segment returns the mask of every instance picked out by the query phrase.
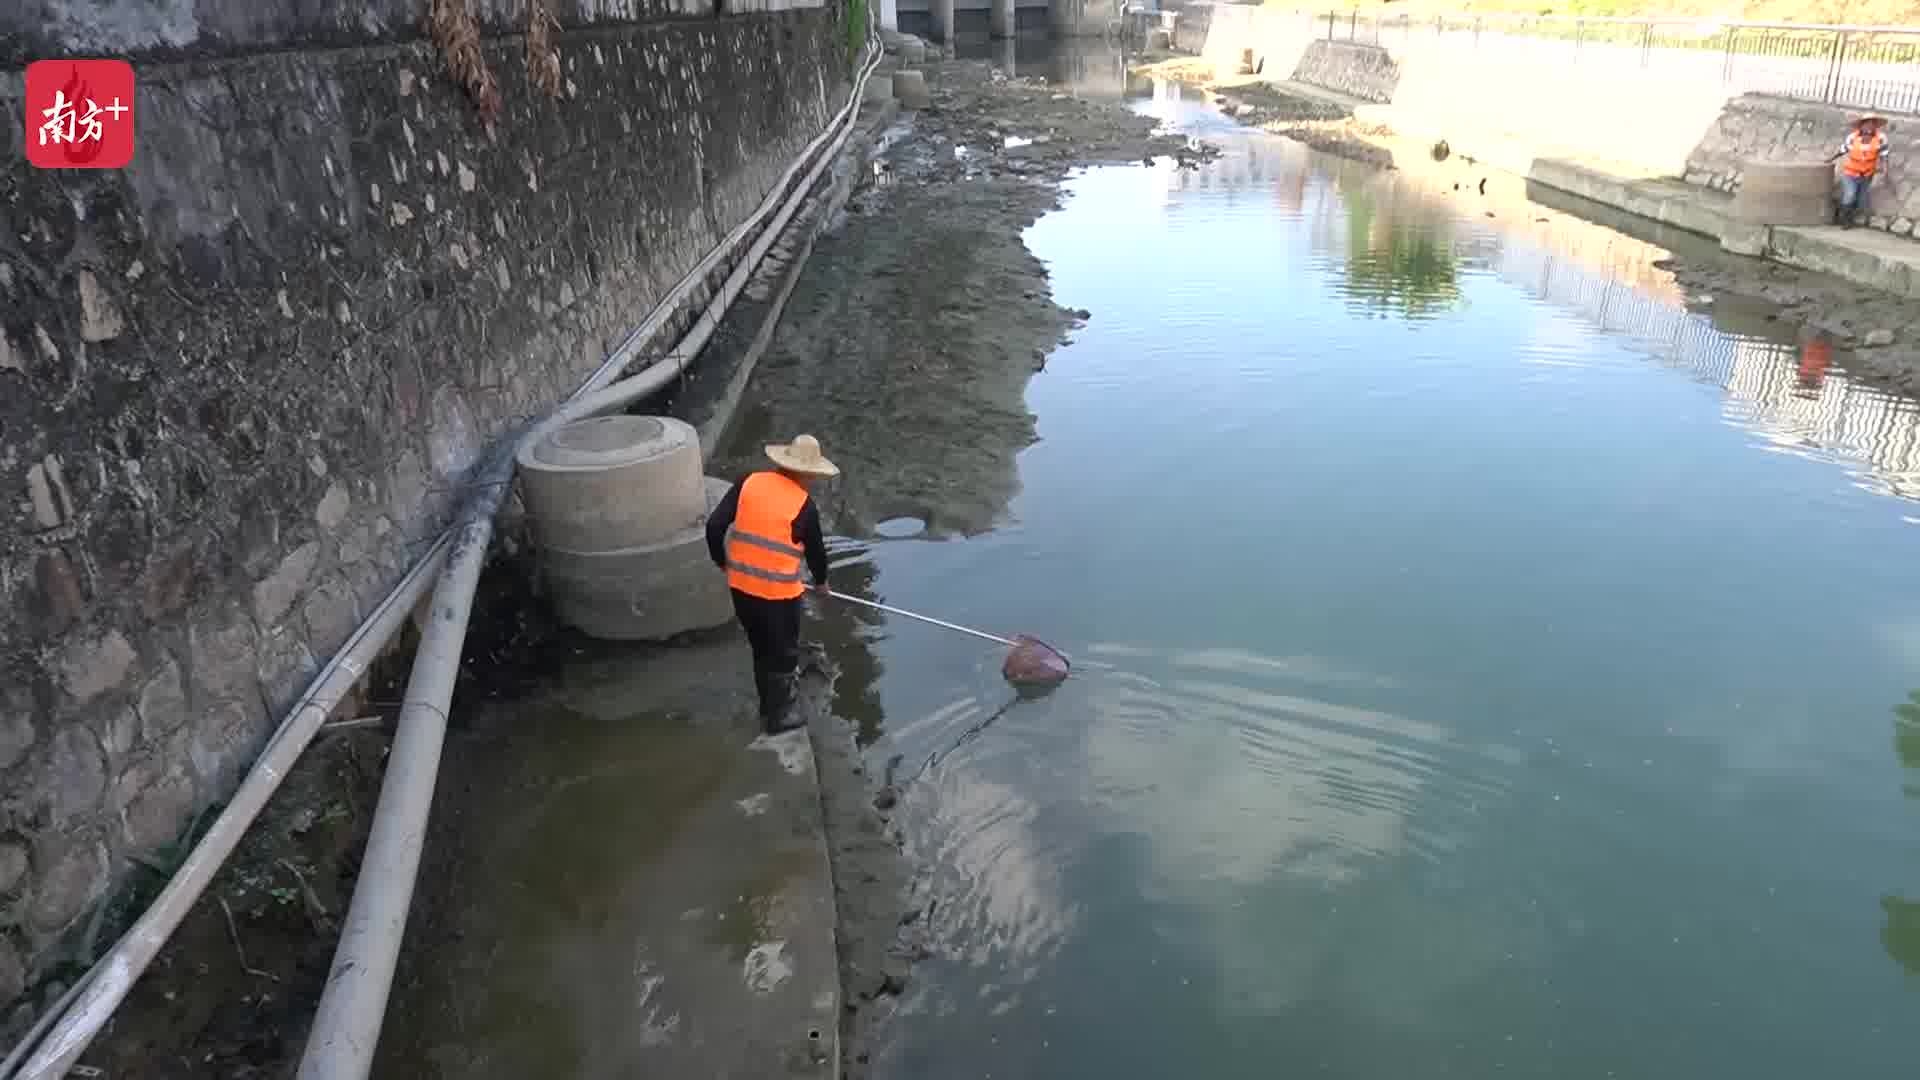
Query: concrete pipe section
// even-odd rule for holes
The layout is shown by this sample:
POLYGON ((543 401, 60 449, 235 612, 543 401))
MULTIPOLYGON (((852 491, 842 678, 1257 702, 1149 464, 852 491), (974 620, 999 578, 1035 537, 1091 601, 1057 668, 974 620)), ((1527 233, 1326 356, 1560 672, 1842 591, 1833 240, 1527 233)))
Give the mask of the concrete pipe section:
POLYGON ((1743 163, 1741 181, 1729 211, 1733 221, 1749 225, 1820 225, 1830 223, 1832 216, 1833 169, 1825 162, 1788 163, 1748 161, 1743 163))
POLYGON ((703 471, 698 435, 693 427, 677 419, 645 416, 613 415, 565 424, 545 438, 519 449, 517 460, 528 515, 538 547, 590 552, 620 549, 655 542, 704 519, 707 509, 703 491, 703 471))
POLYGON ((557 613, 570 625, 595 638, 611 640, 662 640, 685 632, 716 627, 733 618, 731 600, 723 576, 712 563, 705 542, 705 516, 723 498, 731 484, 709 477, 705 482, 705 509, 699 522, 656 542, 621 549, 593 552, 545 549, 540 552, 541 575, 557 613))

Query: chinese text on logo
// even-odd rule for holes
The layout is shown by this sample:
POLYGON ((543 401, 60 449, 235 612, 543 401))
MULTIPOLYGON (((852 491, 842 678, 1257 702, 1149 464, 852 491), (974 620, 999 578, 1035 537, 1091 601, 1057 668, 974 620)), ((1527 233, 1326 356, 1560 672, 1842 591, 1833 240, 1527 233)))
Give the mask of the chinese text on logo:
POLYGON ((134 148, 134 72, 126 61, 106 59, 40 60, 27 66, 25 140, 29 162, 39 168, 122 168, 131 160, 134 148))

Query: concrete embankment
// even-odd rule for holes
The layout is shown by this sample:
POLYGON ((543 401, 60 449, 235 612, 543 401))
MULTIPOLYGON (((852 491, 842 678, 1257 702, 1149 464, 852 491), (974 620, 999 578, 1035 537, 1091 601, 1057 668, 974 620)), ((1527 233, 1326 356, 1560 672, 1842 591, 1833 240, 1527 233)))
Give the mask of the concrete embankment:
POLYGON ((1263 79, 1300 98, 1344 102, 1353 124, 1297 128, 1286 133, 1339 153, 1343 141, 1357 151, 1383 131, 1436 143, 1548 186, 1721 240, 1730 250, 1767 257, 1907 298, 1920 298, 1920 246, 1906 242, 1920 221, 1920 186, 1903 179, 1899 154, 1920 149, 1920 117, 1896 118, 1891 132, 1895 164, 1873 189, 1861 230, 1741 222, 1730 213, 1731 197, 1752 165, 1816 162, 1831 154, 1848 127, 1849 110, 1757 94, 1731 96, 1716 72, 1696 73, 1679 63, 1626 74, 1603 62, 1574 63, 1541 40, 1490 34, 1467 39, 1410 32, 1381 33, 1380 44, 1331 39, 1325 24, 1289 12, 1236 5, 1194 5, 1180 17, 1206 27, 1176 36, 1213 69, 1212 78, 1229 84, 1250 57, 1263 79))

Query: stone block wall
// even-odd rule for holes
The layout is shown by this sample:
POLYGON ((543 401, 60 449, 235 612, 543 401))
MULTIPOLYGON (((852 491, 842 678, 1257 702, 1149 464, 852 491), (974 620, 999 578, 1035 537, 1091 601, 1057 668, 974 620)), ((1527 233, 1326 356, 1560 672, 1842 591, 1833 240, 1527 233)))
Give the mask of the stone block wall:
POLYGON ((1315 40, 1306 46, 1292 76, 1297 81, 1341 93, 1367 102, 1386 103, 1393 101, 1400 80, 1400 68, 1388 50, 1377 46, 1335 41, 1315 40))
MULTIPOLYGON (((1817 162, 1840 150, 1855 110, 1750 93, 1730 100, 1686 161, 1686 181, 1731 193, 1739 188, 1744 162, 1817 162)), ((1869 191, 1868 211, 1872 227, 1911 237, 1920 218, 1920 115, 1891 115, 1888 127, 1889 153, 1881 174, 1869 191)))
MULTIPOLYGON (((54 18, 2 45, 12 57, 131 51, 139 78, 137 155, 122 172, 39 172, 23 164, 19 67, 0 73, 0 401, 0 709, 0 1011, 58 962, 133 856, 171 843, 196 809, 226 799, 285 708, 442 525, 466 475, 490 441, 568 393, 699 258, 750 211, 843 99, 850 64, 839 6, 669 20, 656 0, 555 0, 564 96, 551 100, 529 83, 524 38, 489 37, 485 52, 506 106, 484 126, 435 49, 418 38, 415 1, 54 0, 54 18)), ((475 4, 492 30, 524 24, 519 0, 475 4)), ((21 28, 9 9, 0 36, 21 28)))

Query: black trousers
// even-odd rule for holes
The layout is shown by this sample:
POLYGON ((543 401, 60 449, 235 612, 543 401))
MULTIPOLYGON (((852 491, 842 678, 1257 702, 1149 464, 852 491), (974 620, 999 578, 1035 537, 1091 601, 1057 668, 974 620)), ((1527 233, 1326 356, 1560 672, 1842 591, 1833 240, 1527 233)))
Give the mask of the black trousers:
POLYGON ((731 590, 736 615, 745 632, 752 650, 756 687, 763 717, 774 718, 785 708, 792 698, 792 679, 798 667, 802 608, 802 599, 770 600, 731 590))

